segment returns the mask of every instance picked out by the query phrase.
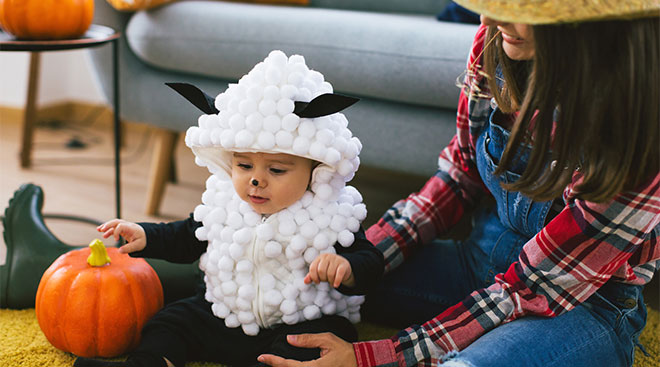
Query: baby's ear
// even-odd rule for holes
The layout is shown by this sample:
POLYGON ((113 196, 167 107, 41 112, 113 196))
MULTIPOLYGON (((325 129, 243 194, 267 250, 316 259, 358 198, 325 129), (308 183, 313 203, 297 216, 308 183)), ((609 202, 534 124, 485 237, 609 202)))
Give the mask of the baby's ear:
POLYGON ((358 98, 335 94, 326 93, 319 96, 308 102, 295 101, 294 115, 295 114, 302 118, 314 118, 329 115, 341 111, 359 101, 358 98))

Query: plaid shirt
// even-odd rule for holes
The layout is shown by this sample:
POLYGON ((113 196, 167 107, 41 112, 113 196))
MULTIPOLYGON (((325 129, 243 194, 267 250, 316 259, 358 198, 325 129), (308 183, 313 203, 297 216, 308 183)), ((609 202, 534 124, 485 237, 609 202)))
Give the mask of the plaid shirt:
MULTIPOLYGON (((611 278, 630 284, 647 284, 660 264, 660 172, 635 192, 624 192, 605 203, 593 203, 578 199, 572 189, 581 180, 578 172, 563 194, 565 208, 524 246, 517 261, 504 273, 496 275, 494 284, 487 288, 474 291, 464 300, 422 325, 413 325, 387 340, 353 343, 358 366, 435 366, 448 351, 463 349, 493 328, 526 315, 553 317, 571 310, 589 297, 611 278)), ((439 169, 421 190, 396 203, 367 233, 367 237, 384 253, 387 271, 391 271, 403 262, 414 247, 428 243, 454 225, 479 196, 488 195, 477 170, 475 155, 475 142, 490 110, 490 97, 483 77, 479 71, 486 29, 483 25, 477 33, 468 62, 468 71, 458 105, 457 134, 439 156, 439 169)))

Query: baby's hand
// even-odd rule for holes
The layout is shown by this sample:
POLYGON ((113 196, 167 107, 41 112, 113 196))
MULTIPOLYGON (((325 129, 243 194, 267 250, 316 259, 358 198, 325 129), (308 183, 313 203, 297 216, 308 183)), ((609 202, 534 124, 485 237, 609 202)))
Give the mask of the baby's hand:
POLYGON ((143 228, 139 225, 135 223, 129 222, 119 219, 113 219, 97 227, 97 231, 103 232, 103 238, 108 238, 113 234, 115 241, 119 241, 120 236, 124 238, 127 243, 119 248, 119 253, 129 253, 143 250, 146 246, 146 235, 143 228))
POLYGON ((325 281, 329 283, 335 288, 339 287, 342 284, 349 287, 353 287, 355 282, 351 266, 347 259, 339 255, 333 254, 321 254, 310 264, 308 273, 304 279, 304 283, 307 284, 313 282, 318 285, 321 281, 325 281))

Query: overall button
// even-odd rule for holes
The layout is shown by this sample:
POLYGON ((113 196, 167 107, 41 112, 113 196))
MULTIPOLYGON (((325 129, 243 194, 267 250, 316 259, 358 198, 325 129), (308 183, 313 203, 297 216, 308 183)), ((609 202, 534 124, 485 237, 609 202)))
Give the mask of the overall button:
POLYGON ((628 298, 624 300, 624 306, 629 309, 634 308, 637 304, 636 300, 632 298, 628 298))

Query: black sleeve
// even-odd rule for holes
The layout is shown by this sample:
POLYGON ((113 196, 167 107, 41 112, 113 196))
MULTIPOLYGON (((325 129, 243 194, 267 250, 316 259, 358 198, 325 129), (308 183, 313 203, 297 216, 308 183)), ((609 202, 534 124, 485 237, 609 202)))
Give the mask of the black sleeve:
POLYGON ((195 230, 203 225, 199 222, 194 221, 192 212, 189 217, 184 220, 166 223, 137 223, 145 230, 147 242, 145 249, 141 251, 129 254, 134 257, 142 257, 160 259, 175 263, 192 263, 197 260, 206 250, 208 242, 198 240, 195 234, 195 230))
POLYGON ((349 295, 359 295, 364 294, 380 281, 384 271, 384 258, 382 253, 367 239, 364 231, 361 227, 355 234, 355 239, 353 243, 350 247, 346 248, 337 243, 335 245, 336 252, 347 259, 349 261, 355 281, 355 287, 348 287, 341 285, 338 289, 341 293, 349 295))

